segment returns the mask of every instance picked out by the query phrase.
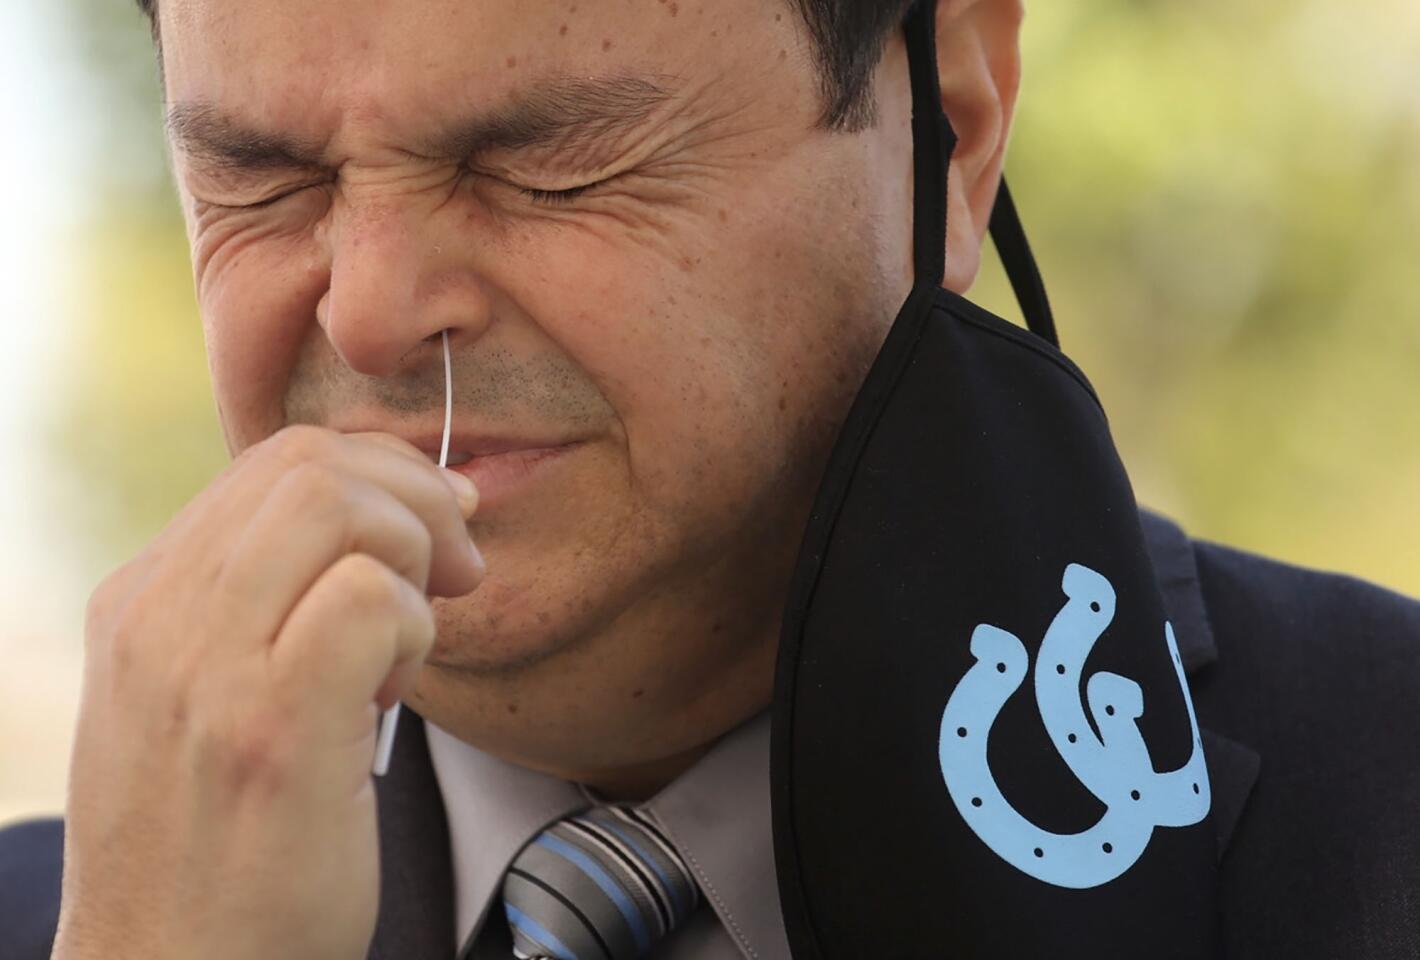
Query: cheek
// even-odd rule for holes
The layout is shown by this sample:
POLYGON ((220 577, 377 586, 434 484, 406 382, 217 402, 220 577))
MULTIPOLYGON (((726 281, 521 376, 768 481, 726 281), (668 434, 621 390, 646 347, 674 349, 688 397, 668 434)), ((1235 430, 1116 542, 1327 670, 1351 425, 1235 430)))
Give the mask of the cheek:
POLYGON ((829 246, 805 242, 804 234, 823 233, 815 211, 805 211, 782 192, 710 207, 692 222, 649 238, 579 227, 561 230, 524 261, 557 265, 515 281, 525 310, 598 385, 622 421, 633 479, 643 505, 685 522, 691 513, 723 525, 726 511, 796 492, 784 485, 823 444, 838 405, 824 396, 852 391, 842 371, 844 347, 831 333, 840 322, 832 311, 858 309, 842 291, 854 285, 842 267, 825 269, 829 246))
POLYGON ((196 225, 192 244, 197 297, 202 319, 215 395, 230 452, 234 454, 270 435, 284 424, 283 398, 301 347, 315 328, 316 307, 328 284, 328 273, 310 234, 284 230, 279 222, 259 223, 254 219, 244 224, 234 219, 225 224, 196 225))

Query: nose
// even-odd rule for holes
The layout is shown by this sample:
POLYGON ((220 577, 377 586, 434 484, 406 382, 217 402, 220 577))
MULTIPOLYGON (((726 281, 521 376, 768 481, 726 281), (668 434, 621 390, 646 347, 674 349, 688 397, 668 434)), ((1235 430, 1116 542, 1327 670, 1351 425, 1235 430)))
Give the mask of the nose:
POLYGON ((420 204, 388 201, 335 210, 327 237, 330 259, 330 284, 317 309, 317 317, 335 351, 352 370, 371 377, 388 377, 400 372, 403 358, 425 341, 438 341, 440 332, 448 329, 451 343, 476 339, 489 324, 489 299, 485 285, 471 263, 468 238, 442 235, 439 210, 421 209, 420 204))

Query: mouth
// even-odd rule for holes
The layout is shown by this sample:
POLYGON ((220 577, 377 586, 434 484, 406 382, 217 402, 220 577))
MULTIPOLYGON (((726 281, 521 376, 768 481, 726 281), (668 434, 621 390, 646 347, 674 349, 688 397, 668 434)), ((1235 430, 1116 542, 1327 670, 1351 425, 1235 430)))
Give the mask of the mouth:
MULTIPOLYGON (((577 438, 552 436, 520 435, 497 435, 455 430, 449 437, 449 466, 476 458, 528 450, 553 449, 575 442, 577 438)), ((394 434, 403 438, 437 463, 443 440, 442 432, 411 434, 390 430, 394 434)))
MULTIPOLYGON (((451 447, 446 465, 448 469, 468 477, 479 491, 478 512, 482 513, 533 487, 535 483, 556 470, 559 463, 585 444, 580 441, 557 445, 507 450, 479 455, 467 450, 456 450, 451 447)), ((426 452, 432 461, 438 463, 438 451, 426 452)))
MULTIPOLYGON (((455 435, 449 438, 449 459, 444 466, 469 478, 479 490, 479 514, 494 509, 512 498, 523 495, 570 454, 584 445, 583 440, 545 440, 528 437, 484 437, 455 435)), ((431 442, 424 436, 414 444, 432 463, 439 463, 439 445, 443 437, 431 442)))
MULTIPOLYGON (((479 491, 479 512, 483 512, 532 487, 546 475, 554 474, 561 461, 572 459, 569 455, 587 445, 587 438, 537 434, 497 434, 455 429, 450 435, 447 468, 470 478, 479 491)), ((367 423, 336 425, 332 428, 344 433, 382 432, 401 437, 437 465, 443 442, 443 428, 412 431, 367 423)))

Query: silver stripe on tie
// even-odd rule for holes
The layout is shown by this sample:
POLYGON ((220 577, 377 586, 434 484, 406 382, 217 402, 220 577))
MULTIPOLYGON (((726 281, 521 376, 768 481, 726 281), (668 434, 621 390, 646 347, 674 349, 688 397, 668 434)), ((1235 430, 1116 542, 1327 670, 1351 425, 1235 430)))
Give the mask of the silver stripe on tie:
POLYGON ((675 920, 670 897, 654 877, 655 871, 643 860, 635 849, 594 821, 579 817, 567 822, 567 826, 578 831, 588 842, 597 844, 604 849, 634 875, 640 889, 644 890, 648 901, 653 908, 658 926, 658 936, 662 936, 673 927, 675 920))
POLYGON ((599 807, 555 822, 527 843, 513 860, 503 883, 503 901, 513 936, 514 956, 528 960, 637 960, 652 951, 656 943, 686 919, 698 901, 698 891, 685 862, 655 824, 619 807, 599 807))
POLYGON ((608 810, 620 820, 640 829, 653 840, 674 872, 671 876, 672 885, 680 887, 683 892, 688 892, 681 919, 690 914, 698 902, 699 887, 690 869, 650 812, 639 808, 627 807, 613 807, 608 810))

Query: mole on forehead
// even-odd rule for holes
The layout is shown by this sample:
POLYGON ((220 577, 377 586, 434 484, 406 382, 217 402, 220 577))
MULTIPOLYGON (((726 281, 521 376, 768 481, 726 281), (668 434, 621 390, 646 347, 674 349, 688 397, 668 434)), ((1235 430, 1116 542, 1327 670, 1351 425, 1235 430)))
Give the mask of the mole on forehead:
MULTIPOLYGON (((428 157, 471 157, 490 151, 573 145, 618 136, 647 121, 657 108, 673 100, 681 86, 676 78, 663 75, 619 75, 603 77, 552 76, 526 84, 507 104, 485 107, 453 122, 442 123, 410 145, 412 151, 428 157)), ((214 103, 194 101, 172 103, 167 110, 167 131, 175 146, 188 155, 217 165, 245 169, 267 169, 322 165, 323 144, 314 140, 263 128, 251 121, 228 113, 214 103)))

